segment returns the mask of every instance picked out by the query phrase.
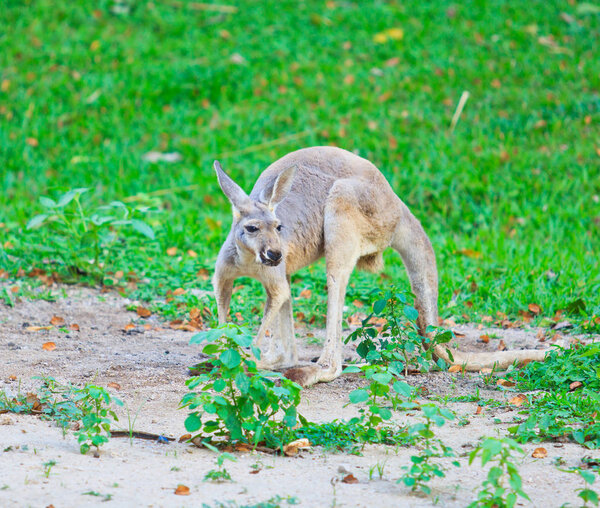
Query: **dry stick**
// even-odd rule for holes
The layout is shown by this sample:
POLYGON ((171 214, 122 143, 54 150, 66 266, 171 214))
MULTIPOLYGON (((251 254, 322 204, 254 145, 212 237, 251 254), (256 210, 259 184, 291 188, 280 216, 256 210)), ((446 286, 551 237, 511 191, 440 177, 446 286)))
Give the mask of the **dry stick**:
POLYGON ((158 190, 146 193, 138 194, 131 196, 126 197, 121 200, 124 202, 131 202, 135 201, 149 197, 161 196, 174 193, 200 189, 198 188, 202 187, 198 184, 194 184, 190 185, 158 190))
POLYGON ((217 157, 222 158, 231 157, 229 156, 244 154, 249 153, 260 150, 267 147, 275 145, 282 144, 288 141, 299 138, 304 137, 312 133, 312 130, 309 130, 294 134, 293 134, 262 143, 255 145, 250 146, 243 149, 217 154, 217 157))
POLYGON ((185 7, 194 10, 213 11, 225 13, 235 13, 239 10, 236 6, 219 4, 211 4, 199 2, 191 2, 173 1, 169 3, 174 7, 178 7, 182 8, 185 7))
POLYGON ((469 91, 463 91, 458 103, 455 111, 451 121, 450 130, 452 134, 460 118, 462 112, 467 101, 469 97, 469 91))

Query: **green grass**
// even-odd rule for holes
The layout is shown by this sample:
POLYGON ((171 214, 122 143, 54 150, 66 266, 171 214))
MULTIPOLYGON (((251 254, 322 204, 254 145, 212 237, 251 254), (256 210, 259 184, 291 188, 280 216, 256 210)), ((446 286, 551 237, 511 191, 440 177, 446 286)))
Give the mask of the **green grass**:
MULTIPOLYGON (((230 222, 229 205, 219 191, 210 163, 216 158, 247 190, 267 164, 290 151, 310 145, 335 144, 374 161, 426 228, 437 252, 440 275, 440 307, 442 316, 466 314, 469 319, 502 311, 514 317, 530 303, 538 303, 548 316, 581 297, 587 315, 600 314, 599 224, 600 220, 600 76, 597 65, 600 13, 563 2, 532 1, 525 5, 508 1, 458 3, 430 2, 291 2, 236 2, 236 13, 208 11, 187 0, 69 2, 65 0, 7 0, 0 15, 0 155, 0 265, 14 275, 20 269, 51 267, 42 246, 54 243, 52 229, 25 231, 27 220, 42 211, 39 196, 56 196, 73 187, 91 187, 91 206, 121 199, 132 205, 151 205, 158 211, 147 218, 157 234, 154 242, 130 232, 106 261, 106 271, 134 271, 143 282, 133 295, 151 300, 176 287, 210 289, 210 281, 195 276, 200 268, 211 269, 230 222), (141 159, 150 150, 180 152, 182 162, 152 164, 141 159), (471 95, 454 133, 449 132, 450 120, 463 89, 471 95), (377 43, 373 36, 390 28, 402 28, 403 39, 377 43), (179 248, 177 257, 165 254, 169 247, 179 248), (241 65, 231 60, 236 53, 244 57, 241 65), (188 248, 199 253, 196 259, 186 254, 188 248)), ((299 273, 294 290, 312 289, 312 299, 298 301, 297 308, 322 324, 325 304, 323 265, 299 273)), ((256 322, 260 313, 257 284, 242 280, 246 287, 234 297, 233 310, 256 322)), ((376 276, 354 274, 348 302, 386 281, 376 276)), ((408 284, 398 256, 388 254, 386 273, 401 284, 408 284)))

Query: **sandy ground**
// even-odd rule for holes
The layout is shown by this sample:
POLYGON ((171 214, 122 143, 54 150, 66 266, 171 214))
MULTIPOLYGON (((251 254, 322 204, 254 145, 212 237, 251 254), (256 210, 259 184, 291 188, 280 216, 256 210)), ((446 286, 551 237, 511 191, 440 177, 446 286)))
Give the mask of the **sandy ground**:
MULTIPOLYGON (((98 457, 80 454, 78 444, 70 432, 64 439, 60 429, 36 416, 0 414, 0 507, 79 507, 106 503, 110 506, 221 506, 244 506, 292 495, 301 506, 321 507, 338 506, 466 506, 473 498, 487 471, 468 465, 468 454, 481 436, 500 436, 518 414, 514 411, 487 409, 477 416, 475 403, 449 404, 466 426, 454 422, 438 430, 438 436, 460 455, 461 468, 448 467, 447 477, 432 482, 433 494, 429 497, 412 496, 405 486, 395 483, 415 449, 378 446, 366 447, 362 456, 328 453, 316 447, 292 458, 256 453, 237 454, 237 462, 225 464, 234 481, 220 484, 202 481, 207 471, 214 468, 215 453, 183 443, 161 444, 138 439, 112 438, 98 457), (339 482, 347 470, 360 481, 354 485, 339 482), (189 497, 173 494, 179 483, 191 488, 189 497), (369 477, 369 469, 384 463, 384 475, 369 477), (57 462, 46 478, 43 464, 51 461, 57 462)), ((145 321, 160 329, 124 331, 125 324, 142 320, 124 308, 130 302, 120 297, 82 288, 66 288, 66 296, 54 302, 24 301, 11 308, 0 303, 0 388, 10 395, 35 390, 39 383, 33 376, 49 375, 64 383, 107 385, 112 382, 121 386, 114 394, 124 401, 132 416, 139 412, 134 429, 179 438, 185 431, 183 424, 186 414, 177 405, 186 389, 187 368, 199 359, 199 348, 188 344, 191 332, 169 330, 153 317, 145 321), (77 323, 81 331, 66 333, 57 330, 27 331, 27 326, 48 325, 53 315, 62 316, 68 324, 77 323), (57 343, 55 351, 44 351, 41 345, 49 340, 57 343)), ((530 456, 537 445, 525 445, 527 453, 520 467, 525 489, 535 506, 579 505, 576 490, 584 485, 575 475, 560 472, 553 464, 561 456, 566 467, 579 465, 583 456, 600 457, 600 453, 565 443, 545 443, 547 458, 535 459, 530 456)), ((345 406, 348 392, 361 384, 355 376, 344 376, 332 382, 304 390, 300 412, 312 421, 324 421, 355 416, 357 407, 345 406)), ((488 389, 478 375, 439 373, 425 376, 410 376, 409 383, 427 386, 430 396, 471 394, 478 389, 483 397, 509 398, 513 395, 488 389)), ((459 338, 464 349, 495 349, 501 337, 509 348, 540 347, 535 330, 480 330, 473 326, 460 326, 455 328, 467 336, 459 338), (498 335, 486 345, 477 340, 482 333, 498 335)), ((307 360, 319 355, 319 346, 308 345, 300 338, 302 359, 307 360)), ((127 413, 120 409, 121 423, 127 429, 127 413)), ((396 419, 406 421, 415 418, 401 413, 396 419)))

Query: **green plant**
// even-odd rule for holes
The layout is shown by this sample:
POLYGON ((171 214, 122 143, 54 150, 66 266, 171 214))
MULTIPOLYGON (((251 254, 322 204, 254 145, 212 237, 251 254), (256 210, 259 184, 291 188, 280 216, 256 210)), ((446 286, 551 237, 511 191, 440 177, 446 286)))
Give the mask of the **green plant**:
POLYGON ((82 410, 74 399, 74 393, 76 388, 70 385, 63 385, 50 376, 34 378, 39 379, 43 382, 38 390, 39 401, 42 407, 43 417, 54 421, 61 429, 63 434, 63 438, 65 437, 70 423, 76 421, 81 420, 83 414, 82 410))
POLYGON ((45 478, 49 478, 52 468, 58 463, 54 460, 50 460, 48 461, 43 463, 43 474, 45 478))
POLYGON ((596 342, 585 345, 573 345, 566 349, 556 345, 546 356, 544 362, 532 362, 519 369, 509 372, 506 377, 514 381, 519 389, 524 391, 537 390, 550 390, 554 392, 569 391, 572 383, 577 382, 589 390, 600 391, 600 368, 597 359, 600 355, 600 343, 596 342))
MULTIPOLYGON (((350 341, 358 341, 357 354, 372 366, 385 365, 389 372, 397 376, 403 371, 405 375, 410 370, 416 370, 420 372, 429 372, 433 367, 445 369, 445 362, 439 358, 436 363, 433 359, 433 345, 449 342, 452 338, 452 331, 439 331, 432 337, 420 335, 417 324, 418 312, 408 301, 406 294, 393 287, 387 290, 374 290, 375 299, 371 313, 363 320, 361 325, 345 339, 346 343, 350 341), (374 317, 379 319, 373 322, 374 317)), ((429 336, 437 329, 427 329, 429 336)))
POLYGON ((358 418, 354 418, 349 421, 335 421, 322 423, 304 422, 302 426, 295 430, 295 438, 307 438, 315 446, 320 446, 329 451, 340 451, 359 455, 365 444, 405 445, 411 442, 407 435, 406 429, 402 429, 391 425, 383 425, 375 432, 358 418))
POLYGON ((483 483, 476 500, 469 507, 512 508, 520 497, 529 500, 528 496, 522 489, 522 481, 513 457, 513 453, 524 454, 523 449, 513 440, 509 438, 490 438, 485 439, 476 449, 471 452, 468 464, 472 464, 476 457, 480 455, 482 468, 489 463, 495 464, 488 471, 487 479, 483 483))
MULTIPOLYGON (((218 454, 216 461, 217 469, 213 469, 207 472, 204 477, 204 481, 209 481, 217 483, 228 481, 232 481, 232 478, 230 474, 224 466, 224 462, 227 460, 234 462, 237 461, 236 457, 227 452, 223 452, 218 454)), ((214 451, 218 452, 217 448, 211 447, 214 451)))
POLYGON ((233 324, 228 324, 221 327, 197 334, 191 338, 190 344, 205 344, 201 350, 207 357, 206 361, 195 369, 204 372, 185 381, 189 391, 181 400, 181 407, 187 407, 191 410, 185 421, 185 428, 201 439, 223 437, 230 441, 243 441, 256 445, 264 440, 269 447, 280 448, 293 436, 292 430, 299 418, 296 408, 300 401, 301 387, 279 374, 259 370, 254 359, 244 349, 250 348, 255 357, 259 358, 260 352, 252 343, 254 338, 247 329, 233 324), (283 412, 283 417, 280 421, 277 415, 283 412))
MULTIPOLYGON (((444 469, 441 463, 435 459, 445 458, 454 456, 453 450, 436 437, 433 430, 434 426, 441 427, 449 420, 454 419, 454 414, 446 409, 437 406, 433 404, 426 404, 421 406, 424 422, 419 422, 408 427, 408 434, 414 442, 421 446, 421 453, 411 456, 411 466, 403 466, 405 473, 398 481, 403 483, 414 491, 419 490, 428 495, 432 492, 428 482, 435 477, 445 477, 444 469)), ((459 463, 453 460, 452 464, 458 467, 459 463)))
POLYGON ((578 497, 580 497, 584 503, 584 506, 588 506, 588 502, 595 506, 599 506, 599 496, 591 487, 595 482, 596 476, 593 472, 580 469, 576 469, 577 472, 584 482, 583 488, 577 490, 578 494, 578 497))
POLYGON ((110 436, 111 425, 119 419, 110 407, 113 403, 122 406, 123 404, 121 400, 112 396, 105 388, 93 385, 87 385, 82 388, 74 391, 74 399, 82 412, 81 427, 75 434, 80 444, 80 452, 85 455, 92 445, 97 449, 109 440, 110 436))
POLYGON ((375 471, 377 471, 380 480, 382 480, 384 475, 385 466, 387 461, 380 462, 378 461, 377 463, 369 468, 369 480, 372 480, 374 476, 375 471))
POLYGON ((530 441, 549 440, 566 437, 575 442, 589 448, 600 448, 600 423, 597 416, 600 412, 600 395, 595 391, 584 389, 577 392, 547 393, 530 396, 525 407, 520 413, 526 415, 526 419, 515 426, 509 427, 508 431, 512 434, 517 441, 525 443, 530 441))
POLYGON ((154 239, 154 233, 151 227, 138 217, 148 212, 150 208, 144 207, 132 208, 120 201, 113 201, 107 205, 92 208, 88 205, 84 207, 81 200, 82 195, 88 192, 89 188, 75 188, 64 193, 55 200, 44 196, 39 199, 45 211, 30 219, 27 224, 27 229, 46 227, 50 229, 52 241, 39 248, 46 253, 56 257, 62 261, 73 276, 90 274, 98 281, 102 280, 106 267, 104 261, 109 260, 112 252, 120 238, 116 233, 118 228, 129 227, 149 239, 154 239))

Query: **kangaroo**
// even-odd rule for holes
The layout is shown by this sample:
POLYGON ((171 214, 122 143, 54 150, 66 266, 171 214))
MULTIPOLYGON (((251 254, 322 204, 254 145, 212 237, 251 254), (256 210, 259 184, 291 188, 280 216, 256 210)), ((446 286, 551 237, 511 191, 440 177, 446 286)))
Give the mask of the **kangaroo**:
MULTIPOLYGON (((379 272, 383 267, 382 252, 390 246, 399 253, 408 273, 418 312, 417 326, 423 335, 429 325, 438 326, 438 280, 435 255, 430 241, 420 223, 395 193, 383 175, 371 162, 343 149, 332 147, 310 147, 290 153, 270 165, 259 177, 249 196, 226 174, 217 160, 214 165, 220 187, 233 206, 233 225, 218 255, 213 281, 220 324, 226 323, 234 279, 243 276, 255 278, 263 284, 267 295, 264 314, 256 339, 256 345, 261 351, 258 367, 279 370, 287 368, 286 376, 303 386, 335 380, 342 372, 342 316, 347 283, 354 268, 379 272), (294 332, 290 280, 291 274, 324 256, 326 261, 327 294, 326 339, 322 353, 316 364, 299 367, 294 332)), ((492 366, 503 370, 515 361, 543 360, 545 351, 537 350, 507 351, 491 353, 465 353, 455 350, 450 357, 445 346, 436 345, 435 356, 471 371, 492 366)))

